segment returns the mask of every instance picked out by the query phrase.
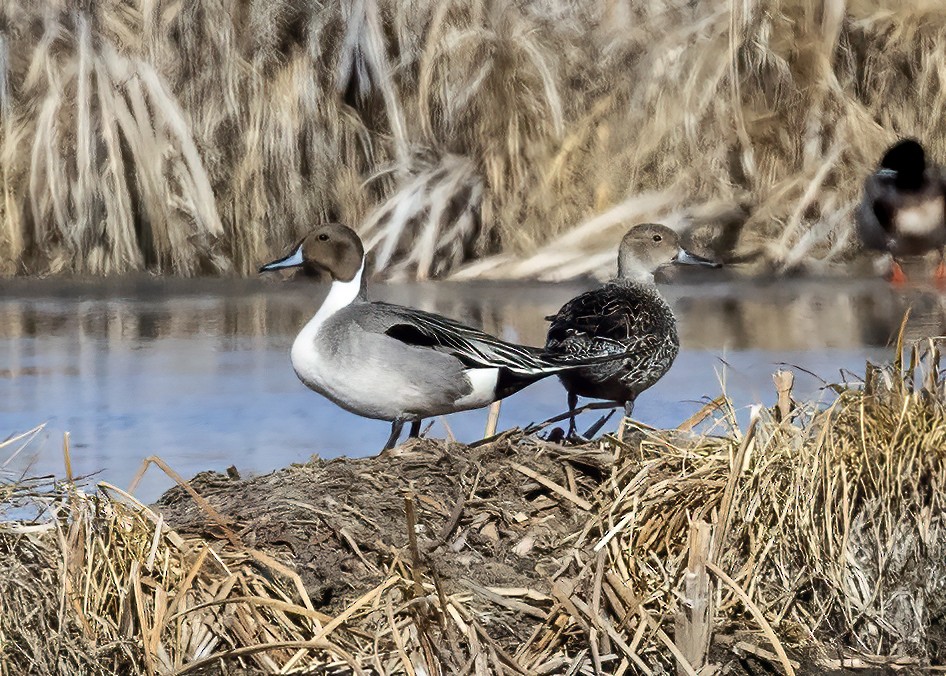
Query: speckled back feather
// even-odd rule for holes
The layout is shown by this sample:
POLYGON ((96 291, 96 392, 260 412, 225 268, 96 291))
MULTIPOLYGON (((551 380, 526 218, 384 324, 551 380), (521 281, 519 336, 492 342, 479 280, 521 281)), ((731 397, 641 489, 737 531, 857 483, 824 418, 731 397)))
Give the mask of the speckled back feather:
POLYGON ((601 288, 581 294, 563 306, 557 314, 546 318, 551 322, 545 347, 549 353, 580 359, 627 351, 634 356, 619 362, 598 364, 559 375, 568 391, 583 396, 620 401, 631 400, 662 377, 671 366, 679 350, 675 319, 670 308, 653 286, 624 280, 614 280, 601 288))

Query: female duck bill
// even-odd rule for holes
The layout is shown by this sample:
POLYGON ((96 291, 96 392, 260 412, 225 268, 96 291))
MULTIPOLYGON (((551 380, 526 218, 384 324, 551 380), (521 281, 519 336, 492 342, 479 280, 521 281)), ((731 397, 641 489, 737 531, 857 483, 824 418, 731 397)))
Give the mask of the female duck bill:
POLYGON ((692 253, 682 248, 681 247, 672 262, 676 264, 688 265, 705 266, 713 268, 719 268, 723 265, 716 261, 692 253))

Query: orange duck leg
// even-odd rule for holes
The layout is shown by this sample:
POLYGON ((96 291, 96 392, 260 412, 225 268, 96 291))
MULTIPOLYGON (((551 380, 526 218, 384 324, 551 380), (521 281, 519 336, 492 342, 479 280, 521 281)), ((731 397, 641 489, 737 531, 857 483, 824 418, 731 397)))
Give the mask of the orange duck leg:
POLYGON ((888 273, 888 280, 893 286, 898 287, 904 286, 908 283, 908 279, 899 263, 894 259, 892 259, 890 269, 888 273))

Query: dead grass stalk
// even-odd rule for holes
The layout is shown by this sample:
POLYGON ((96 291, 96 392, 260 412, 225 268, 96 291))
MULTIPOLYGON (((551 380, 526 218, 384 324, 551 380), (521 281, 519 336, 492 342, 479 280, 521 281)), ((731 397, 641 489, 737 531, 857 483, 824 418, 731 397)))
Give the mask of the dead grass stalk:
POLYGON ((210 2, 37 0, 0 5, 0 274, 70 271, 103 275, 141 269, 184 275, 232 271, 248 274, 319 220, 341 220, 358 226, 376 250, 379 267, 393 277, 479 276, 559 278, 610 270, 615 244, 631 221, 660 219, 700 237, 706 246, 782 269, 830 264, 849 252, 852 206, 865 171, 896 135, 919 135, 940 159, 944 155, 946 12, 940 3, 918 0, 890 9, 870 0, 702 2, 678 0, 537 0, 515 3, 493 0, 390 0, 210 2))

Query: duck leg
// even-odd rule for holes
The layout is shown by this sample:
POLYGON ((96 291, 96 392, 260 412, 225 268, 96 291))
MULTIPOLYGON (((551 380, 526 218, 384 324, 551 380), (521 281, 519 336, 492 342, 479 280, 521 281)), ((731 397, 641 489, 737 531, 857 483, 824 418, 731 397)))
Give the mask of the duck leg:
POLYGON ((940 257, 939 263, 934 274, 934 281, 936 285, 941 291, 946 289, 946 258, 946 251, 941 249, 939 253, 940 257))
POLYGON ((421 418, 416 420, 412 421, 411 426, 409 432, 408 438, 415 438, 419 437, 420 430, 422 422, 421 418))
POLYGON ((572 439, 578 436, 576 425, 576 410, 578 402, 578 395, 569 391, 568 394, 569 420, 569 426, 567 436, 568 439, 572 439))
POLYGON ((635 400, 632 398, 624 403, 624 415, 621 421, 619 429, 618 440, 623 442, 626 428, 628 423, 631 419, 632 413, 634 408, 635 400))
POLYGON ((901 266, 895 258, 891 258, 891 263, 888 275, 888 281, 894 286, 900 287, 905 285, 908 283, 908 279, 901 266))
POLYGON ((403 420, 394 420, 392 423, 392 429, 389 437, 382 450, 383 453, 393 448, 397 442, 402 430, 404 422, 403 420))

